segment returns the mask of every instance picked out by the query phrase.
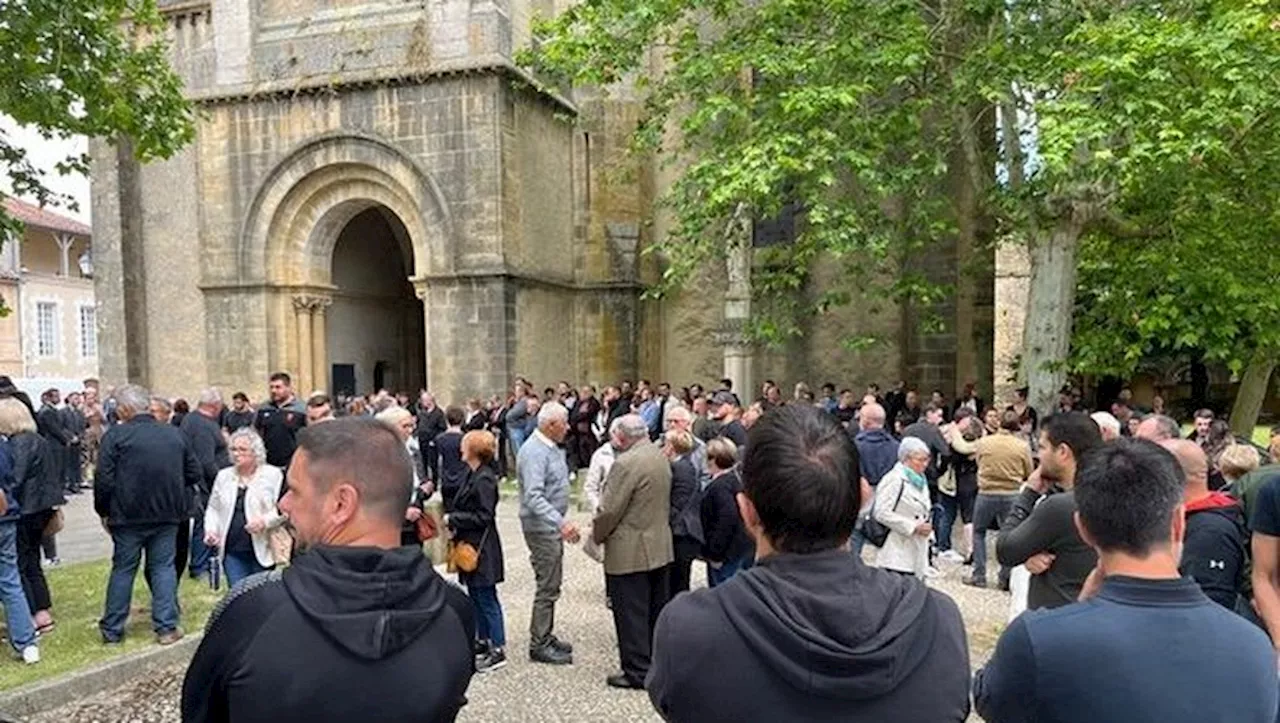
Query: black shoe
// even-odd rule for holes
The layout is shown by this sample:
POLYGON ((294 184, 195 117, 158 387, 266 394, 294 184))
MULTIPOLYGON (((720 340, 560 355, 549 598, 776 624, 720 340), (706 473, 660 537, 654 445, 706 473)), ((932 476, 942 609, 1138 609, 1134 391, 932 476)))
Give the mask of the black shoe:
POLYGON ((556 648, 549 643, 536 648, 530 649, 529 656, 532 662, 542 663, 552 665, 571 665, 573 661, 572 655, 556 648))
POLYGON ((490 651, 490 642, 486 640, 473 640, 473 656, 477 658, 487 655, 490 651))
POLYGON ((962 579, 963 584, 969 586, 977 588, 982 588, 984 589, 988 587, 986 580, 981 578, 973 577, 962 579))
POLYGON ((507 660, 505 653, 500 647, 487 652, 476 660, 476 673, 483 673, 493 672, 506 666, 507 660))
POLYGON ((572 654, 574 650, 572 644, 561 640, 552 634, 549 638, 549 645, 562 652, 568 654, 572 654))
POLYGON ((965 559, 962 564, 964 566, 972 566, 974 561, 972 553, 970 553, 965 559))
POLYGON ((1008 580, 1000 580, 997 585, 997 589, 1004 592, 1010 592, 1010 584, 1008 580))
POLYGON ((644 688, 643 683, 636 681, 624 673, 618 673, 607 677, 606 682, 609 687, 623 689, 640 690, 644 688))

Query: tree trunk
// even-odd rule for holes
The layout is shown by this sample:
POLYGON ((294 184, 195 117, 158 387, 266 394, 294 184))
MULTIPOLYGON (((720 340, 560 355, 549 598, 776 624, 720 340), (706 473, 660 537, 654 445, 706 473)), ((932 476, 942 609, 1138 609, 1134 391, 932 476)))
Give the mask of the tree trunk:
POLYGON ((1230 426, 1233 433, 1250 440, 1257 421, 1277 362, 1276 356, 1266 357, 1258 356, 1245 369, 1230 416, 1230 426))
POLYGON ((1051 230, 1038 232, 1032 239, 1030 248, 1031 275, 1021 364, 1029 387, 1029 402, 1042 417, 1052 412, 1056 406, 1057 396, 1065 380, 1065 370, 1063 366, 1069 352, 1073 321, 1079 239, 1086 225, 1078 215, 1069 213, 1058 218, 1051 230))

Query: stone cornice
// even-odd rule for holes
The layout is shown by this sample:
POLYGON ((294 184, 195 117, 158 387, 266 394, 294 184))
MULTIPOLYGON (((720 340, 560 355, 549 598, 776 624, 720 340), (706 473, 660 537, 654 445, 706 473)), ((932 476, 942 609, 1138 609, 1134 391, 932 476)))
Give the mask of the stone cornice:
MULTIPOLYGON (((645 288, 643 284, 633 281, 591 281, 585 282, 553 278, 520 272, 489 270, 473 270, 447 274, 419 275, 407 279, 417 287, 455 283, 468 280, 502 280, 528 286, 537 286, 578 292, 601 291, 624 291, 641 292, 645 288)), ((265 291, 289 293, 297 295, 340 298, 361 296, 343 291, 339 286, 314 286, 270 283, 266 282, 225 282, 202 284, 197 287, 203 292, 265 291)))
POLYGON ((576 115, 579 110, 568 98, 540 83, 530 73, 502 55, 488 54, 455 61, 436 62, 427 70, 381 69, 347 71, 302 78, 227 86, 221 86, 188 92, 188 97, 197 104, 212 105, 244 101, 317 94, 352 88, 415 85, 432 78, 459 75, 495 73, 525 84, 563 109, 576 115))

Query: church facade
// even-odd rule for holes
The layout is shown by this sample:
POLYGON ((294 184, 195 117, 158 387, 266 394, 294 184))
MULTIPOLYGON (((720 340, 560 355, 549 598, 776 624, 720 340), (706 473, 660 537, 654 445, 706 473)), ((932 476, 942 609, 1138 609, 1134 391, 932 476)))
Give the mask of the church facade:
MULTIPOLYGON (((96 292, 99 300, 99 365, 105 384, 136 380, 163 394, 191 394, 209 383, 258 396, 269 372, 288 370, 303 390, 433 389, 454 400, 503 391, 518 374, 542 386, 562 379, 603 384, 626 378, 712 383, 728 373, 743 388, 764 379, 855 384, 904 378, 951 393, 968 380, 991 392, 995 302, 992 264, 941 310, 949 325, 938 334, 920 331, 913 310, 894 307, 876 316, 851 308, 809 322, 804 337, 782 349, 754 349, 736 333, 750 306, 750 248, 664 299, 648 299, 643 290, 660 275, 662 260, 642 250, 669 222, 652 211, 671 173, 658 163, 628 159, 624 146, 642 105, 626 93, 561 95, 536 89, 512 58, 528 42, 531 17, 554 13, 565 0, 368 0, 162 0, 173 61, 199 111, 196 141, 169 160, 140 166, 126 141, 91 143, 96 292), (874 333, 886 341, 868 349, 845 350, 838 341, 849 333, 874 333)), ((928 255, 930 275, 954 283, 962 265, 954 244, 928 255)), ((816 268, 811 283, 815 292, 839 280, 816 268)))

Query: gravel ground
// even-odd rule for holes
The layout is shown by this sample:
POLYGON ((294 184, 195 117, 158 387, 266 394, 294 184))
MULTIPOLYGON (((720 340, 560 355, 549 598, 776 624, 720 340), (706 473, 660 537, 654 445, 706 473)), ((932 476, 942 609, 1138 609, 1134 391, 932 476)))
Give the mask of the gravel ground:
MULTIPOLYGON (((510 664, 500 671, 475 677, 468 692, 470 702, 458 719, 465 722, 494 721, 660 721, 643 692, 621 691, 606 688, 604 680, 617 666, 612 620, 605 604, 602 568, 576 549, 566 549, 565 574, 562 597, 558 605, 557 633, 575 645, 575 666, 564 668, 531 664, 524 653, 533 587, 532 572, 519 530, 515 502, 508 500, 501 506, 500 521, 507 566, 506 581, 499 589, 506 615, 510 664)), ((123 687, 58 708, 33 719, 29 723, 167 723, 180 720, 177 704, 182 684, 182 667, 143 678, 123 687)), ((930 584, 948 593, 959 603, 967 623, 973 667, 979 666, 989 655, 1005 619, 1008 597, 1002 593, 961 586, 960 575, 968 569, 950 565, 930 584)), ((695 584, 701 584, 703 577, 695 564, 695 584)))

